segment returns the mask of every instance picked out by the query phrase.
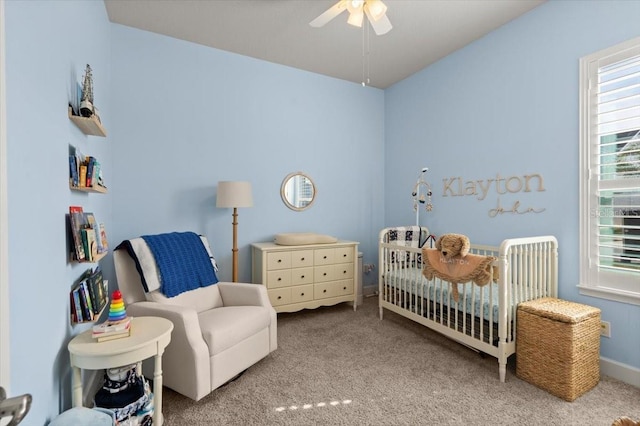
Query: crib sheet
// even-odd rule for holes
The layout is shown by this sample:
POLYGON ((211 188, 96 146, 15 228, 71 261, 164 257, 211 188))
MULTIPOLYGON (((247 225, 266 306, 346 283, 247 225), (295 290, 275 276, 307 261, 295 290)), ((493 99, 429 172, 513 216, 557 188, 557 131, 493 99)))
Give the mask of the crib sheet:
POLYGON ((471 283, 459 285, 459 302, 454 301, 449 283, 438 279, 430 281, 423 276, 421 268, 411 267, 388 271, 385 275, 385 284, 390 287, 409 292, 414 295, 426 298, 437 303, 442 302, 445 306, 461 310, 465 306, 464 312, 473 313, 476 318, 482 317, 493 322, 497 322, 499 317, 499 292, 497 283, 492 283, 481 287, 471 283))

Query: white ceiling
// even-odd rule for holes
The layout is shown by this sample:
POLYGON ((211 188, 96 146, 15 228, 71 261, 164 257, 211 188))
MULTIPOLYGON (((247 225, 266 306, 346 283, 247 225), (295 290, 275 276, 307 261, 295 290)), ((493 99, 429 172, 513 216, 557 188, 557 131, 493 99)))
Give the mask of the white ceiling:
POLYGON ((104 0, 110 21, 116 23, 288 66, 358 83, 368 77, 370 86, 385 88, 409 76, 545 2, 545 0, 384 0, 393 29, 385 35, 377 36, 367 23, 362 29, 348 25, 346 11, 321 28, 313 28, 307 24, 338 1, 336 0, 104 0))

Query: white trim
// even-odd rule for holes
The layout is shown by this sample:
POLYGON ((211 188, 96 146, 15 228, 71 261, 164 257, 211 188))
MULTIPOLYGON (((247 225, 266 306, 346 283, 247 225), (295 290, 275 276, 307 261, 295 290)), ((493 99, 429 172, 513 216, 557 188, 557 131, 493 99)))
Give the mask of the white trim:
POLYGON ((605 375, 613 378, 636 387, 640 388, 640 369, 603 357, 600 357, 600 371, 601 375, 605 375))
POLYGON ((588 55, 581 58, 579 64, 579 149, 580 153, 579 176, 580 204, 580 237, 579 241, 580 257, 580 278, 578 287, 580 294, 635 305, 640 305, 640 291, 634 291, 637 287, 637 275, 601 270, 596 266, 598 261, 598 254, 593 242, 597 240, 592 212, 598 201, 594 190, 597 186, 596 177, 591 173, 593 149, 600 142, 592 139, 596 133, 595 129, 596 123, 591 122, 590 100, 594 95, 597 83, 591 79, 598 68, 604 64, 611 64, 636 54, 640 44, 640 36, 630 40, 588 55))
POLYGON ((10 388, 9 349, 9 299, 8 276, 8 239, 7 234, 8 230, 7 187, 7 166, 6 155, 7 151, 6 128, 6 84, 5 77, 6 73, 5 60, 5 0, 0 0, 0 383, 8 392, 10 388))

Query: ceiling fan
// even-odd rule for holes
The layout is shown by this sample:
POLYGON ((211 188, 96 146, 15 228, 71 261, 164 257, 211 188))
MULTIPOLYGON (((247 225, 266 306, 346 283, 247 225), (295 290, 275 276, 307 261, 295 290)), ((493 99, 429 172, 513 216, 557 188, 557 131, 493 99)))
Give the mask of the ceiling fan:
POLYGON ((313 27, 321 27, 337 16, 345 10, 349 10, 348 24, 361 28, 364 18, 365 13, 377 36, 385 34, 393 28, 386 14, 387 6, 380 0, 340 0, 334 5, 309 23, 313 27))

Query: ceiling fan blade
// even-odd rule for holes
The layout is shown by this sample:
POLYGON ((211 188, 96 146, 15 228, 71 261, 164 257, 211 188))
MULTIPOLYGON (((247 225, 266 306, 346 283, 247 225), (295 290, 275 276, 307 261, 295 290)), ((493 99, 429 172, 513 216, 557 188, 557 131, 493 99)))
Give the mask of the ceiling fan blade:
POLYGON ((377 20, 374 19, 366 3, 364 9, 364 10, 370 23, 374 30, 377 35, 383 35, 390 31, 393 28, 391 23, 386 14, 381 17, 377 20))
POLYGON ((346 10, 347 6, 346 0, 340 0, 340 1, 327 10, 309 23, 313 27, 321 27, 337 16, 345 10, 346 10))

